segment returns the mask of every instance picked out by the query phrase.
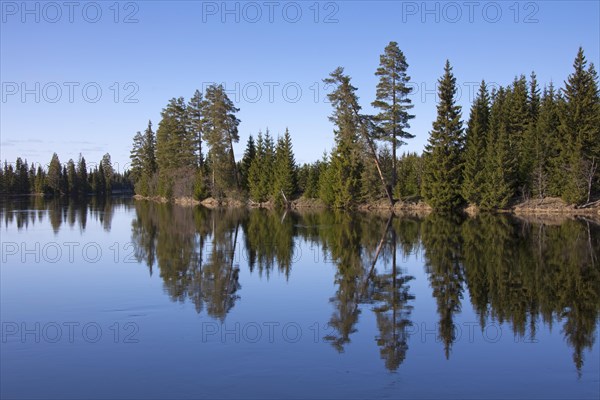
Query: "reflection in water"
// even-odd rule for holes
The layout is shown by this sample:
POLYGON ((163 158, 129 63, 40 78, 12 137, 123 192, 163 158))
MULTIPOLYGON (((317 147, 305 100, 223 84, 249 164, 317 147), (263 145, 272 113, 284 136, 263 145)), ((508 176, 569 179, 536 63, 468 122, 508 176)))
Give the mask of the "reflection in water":
POLYGON ((110 233, 113 214, 117 206, 127 209, 131 208, 131 202, 128 198, 110 197, 92 197, 75 200, 71 198, 45 198, 41 196, 22 197, 19 201, 0 201, 0 220, 3 220, 6 227, 14 224, 19 230, 25 229, 38 223, 42 223, 47 217, 55 235, 59 232, 65 223, 70 228, 78 226, 81 231, 85 230, 89 217, 100 222, 104 230, 110 233))
POLYGON ((241 294, 236 261, 237 241, 243 243, 250 270, 267 277, 275 267, 289 279, 294 258, 294 243, 300 239, 320 246, 325 257, 336 265, 335 283, 337 288, 330 301, 334 309, 329 322, 332 333, 324 338, 338 351, 342 352, 356 330, 361 312, 367 307, 375 313, 379 333, 375 339, 388 369, 395 371, 407 356, 413 297, 409 285, 413 277, 398 268, 397 258, 423 251, 426 269, 439 316, 438 332, 446 358, 450 356, 455 337, 454 319, 461 311, 466 289, 483 328, 488 322, 509 323, 517 337, 535 338, 536 326, 541 322, 549 326, 559 321, 567 343, 573 348, 573 360, 579 371, 583 365, 583 352, 594 345, 596 326, 600 310, 600 225, 584 220, 568 220, 560 224, 529 223, 504 215, 483 215, 473 218, 432 214, 423 219, 402 216, 393 218, 371 215, 325 212, 301 214, 268 212, 264 210, 214 210, 176 207, 145 202, 136 202, 137 217, 132 224, 132 235, 139 261, 144 261, 151 271, 157 263, 167 292, 174 301, 193 300, 199 313, 205 307, 210 316, 223 320, 241 294))
POLYGON ((202 208, 179 207, 148 202, 136 202, 136 217, 132 222, 132 241, 136 249, 137 261, 144 261, 152 275, 155 259, 158 264, 166 291, 174 301, 184 302, 187 298, 191 300, 199 313, 206 307, 208 315, 223 320, 238 298, 236 293, 240 288, 238 281, 239 266, 235 262, 235 255, 240 227, 247 214, 244 210, 234 209, 212 211, 202 208))
POLYGON ((135 217, 130 225, 137 261, 145 263, 151 275, 157 270, 172 301, 193 303, 197 311, 222 321, 243 294, 239 273, 240 256, 247 260, 249 271, 267 279, 275 270, 293 282, 293 268, 300 241, 321 249, 320 258, 335 264, 335 290, 330 299, 331 312, 329 335, 324 338, 340 353, 350 344, 362 313, 374 313, 378 333, 374 338, 387 368, 393 371, 401 365, 408 353, 412 309, 416 300, 410 288, 413 277, 399 266, 399 259, 422 253, 432 295, 435 299, 439 321, 438 332, 445 356, 450 358, 456 337, 455 320, 469 301, 477 315, 482 329, 491 322, 509 324, 516 338, 534 340, 539 327, 557 325, 573 353, 573 362, 579 372, 584 364, 584 352, 594 345, 600 312, 600 224, 581 218, 554 222, 525 221, 506 215, 482 215, 472 218, 431 214, 425 218, 409 216, 386 216, 329 212, 285 213, 239 209, 213 210, 117 199, 91 199, 78 201, 32 197, 23 204, 1 204, 0 217, 6 226, 15 224, 20 230, 47 220, 55 233, 66 227, 84 230, 91 219, 110 232, 113 213, 117 207, 135 208, 135 217))

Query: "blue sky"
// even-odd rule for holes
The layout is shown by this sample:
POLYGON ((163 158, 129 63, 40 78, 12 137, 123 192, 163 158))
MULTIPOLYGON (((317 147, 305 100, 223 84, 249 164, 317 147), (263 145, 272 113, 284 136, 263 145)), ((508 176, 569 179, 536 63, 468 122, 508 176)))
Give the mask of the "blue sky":
POLYGON ((396 40, 406 56, 415 91, 411 97, 415 106, 411 132, 416 136, 403 150, 422 152, 436 112, 435 86, 447 58, 451 60, 461 93, 459 101, 466 121, 473 91, 481 79, 497 85, 508 85, 516 75, 536 72, 542 84, 552 81, 560 87, 571 70, 578 46, 583 46, 589 61, 600 64, 600 1, 460 1, 452 2, 374 1, 290 2, 286 1, 226 2, 187 1, 91 2, 24 2, 1 1, 0 70, 2 84, 0 158, 12 162, 19 156, 45 165, 55 150, 64 162, 82 153, 90 163, 98 160, 108 151, 120 171, 126 166, 133 135, 151 120, 157 128, 161 110, 170 98, 182 96, 188 99, 194 91, 214 82, 223 83, 239 109, 241 143, 236 145, 236 156, 241 157, 248 136, 268 127, 275 136, 290 128, 298 162, 311 162, 333 147, 333 128, 327 117, 331 112, 322 80, 336 67, 341 65, 352 78, 364 110, 371 111, 377 80, 374 74, 386 43, 396 40))

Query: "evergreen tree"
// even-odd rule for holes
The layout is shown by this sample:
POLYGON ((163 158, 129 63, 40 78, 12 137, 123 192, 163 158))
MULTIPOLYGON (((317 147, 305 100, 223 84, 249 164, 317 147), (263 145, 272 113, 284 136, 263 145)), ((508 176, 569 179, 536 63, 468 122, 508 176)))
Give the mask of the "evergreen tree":
POLYGON ((251 199, 257 202, 262 202, 266 200, 267 194, 266 188, 263 187, 262 183, 262 179, 265 157, 265 146, 262 133, 260 130, 257 139, 255 156, 250 165, 248 172, 248 180, 249 194, 251 199))
POLYGON ((77 175, 78 189, 79 195, 86 195, 89 191, 88 174, 86 162, 84 157, 80 153, 77 165, 77 175))
POLYGON ((218 197, 222 195, 225 190, 235 186, 239 186, 239 180, 234 156, 233 143, 237 143, 239 139, 238 126, 240 121, 236 117, 235 113, 239 111, 228 97, 222 85, 211 85, 206 90, 204 105, 204 118, 203 133, 204 139, 209 148, 209 156, 211 160, 213 197, 218 197))
POLYGON ((252 163, 256 156, 256 148, 254 140, 252 135, 250 135, 248 140, 244 154, 240 164, 241 185, 245 190, 249 190, 249 174, 252 163))
POLYGON ((397 160, 396 151, 399 146, 406 143, 402 140, 415 137, 406 130, 410 128, 409 120, 415 117, 408 112, 413 106, 408 95, 412 92, 412 87, 408 86, 411 77, 407 75, 408 64, 402 51, 398 48, 398 44, 392 41, 386 47, 380 58, 380 66, 374 74, 380 78, 377 86, 376 99, 371 105, 381 110, 375 118, 383 132, 383 139, 389 141, 392 147, 392 156, 391 187, 396 188, 397 172, 397 160))
POLYGON ((279 138, 277 144, 274 166, 274 184, 273 197, 276 203, 279 204, 283 201, 281 193, 282 191, 289 202, 296 193, 297 189, 297 168, 292 147, 291 137, 287 128, 286 129, 284 136, 279 138))
POLYGON ((110 154, 106 153, 103 157, 100 164, 102 168, 104 186, 102 191, 108 195, 110 195, 112 191, 112 183, 114 175, 114 170, 112 166, 110 154))
POLYGON ((592 63, 586 70, 587 62, 582 48, 580 48, 573 65, 574 71, 568 78, 563 89, 564 101, 561 106, 559 131, 565 143, 561 152, 562 163, 566 166, 566 177, 561 193, 564 200, 571 203, 589 201, 594 182, 598 175, 598 164, 600 157, 600 98, 598 86, 598 76, 592 63))
POLYGON ((139 180, 142 175, 143 171, 142 157, 142 151, 144 144, 144 136, 138 131, 134 137, 133 142, 132 148, 130 152, 130 156, 131 164, 130 170, 132 179, 135 181, 139 180))
POLYGON ((506 107, 507 109, 507 92, 505 88, 500 87, 497 93, 494 93, 493 100, 490 112, 490 121, 487 139, 486 161, 484 168, 484 184, 482 188, 481 203, 482 208, 487 209, 501 208, 505 207, 510 199, 514 194, 514 189, 515 163, 513 158, 507 126, 508 125, 506 107))
POLYGON ((76 170, 76 167, 74 162, 71 158, 67 163, 67 177, 68 191, 69 195, 73 196, 77 195, 78 185, 76 170))
POLYGON ((197 89, 187 105, 188 121, 188 132, 193 136, 195 148, 197 167, 203 167, 204 159, 202 151, 202 130, 204 123, 204 118, 203 114, 204 102, 202 93, 197 89))
MULTIPOLYGON (((324 79, 325 83, 336 88, 327 96, 334 109, 333 114, 328 118, 336 125, 335 136, 335 146, 332 152, 330 165, 328 167, 328 177, 332 186, 333 196, 333 206, 337 208, 350 208, 356 205, 360 195, 361 187, 360 179, 363 166, 362 161, 362 146, 359 129, 360 122, 357 113, 360 109, 355 87, 351 85, 350 77, 344 74, 343 68, 339 67, 331 73, 329 78, 324 79)), ((331 199, 322 199, 327 202, 331 199)))
POLYGON ((532 191, 533 195, 537 197, 542 198, 549 194, 554 194, 558 193, 558 185, 556 184, 561 174, 561 166, 557 165, 556 161, 559 160, 560 143, 558 133, 559 120, 557 100, 552 83, 549 88, 544 90, 538 114, 533 145, 533 159, 531 175, 532 191))
POLYGON ((54 152, 48 167, 47 180, 48 187, 51 192, 56 195, 61 193, 62 168, 60 161, 57 154, 54 152))
POLYGON ((191 135, 188 129, 186 105, 182 96, 178 98, 172 98, 167 105, 161 112, 161 119, 157 133, 156 151, 156 155, 158 167, 162 172, 167 172, 178 168, 192 166, 196 165, 196 159, 193 133, 191 135))
POLYGON ((463 203, 463 199, 461 195, 463 160, 462 155, 464 144, 464 138, 461 117, 461 107, 455 104, 456 88, 456 79, 453 74, 449 61, 446 61, 444 75, 439 81, 439 102, 437 106, 438 115, 431 132, 424 154, 423 196, 434 209, 441 210, 455 209, 463 203))
POLYGON ((527 183, 530 172, 529 167, 530 162, 528 158, 529 150, 525 139, 531 122, 528 100, 528 95, 527 82, 525 76, 521 75, 518 79, 516 77, 507 95, 506 104, 507 132, 510 148, 510 153, 514 158, 514 168, 510 177, 514 184, 514 188, 523 196, 527 196, 527 183))
POLYGON ((479 90, 478 94, 473 103, 466 131, 466 144, 465 149, 462 194, 463 198, 468 202, 474 204, 480 204, 481 200, 481 190, 484 184, 485 177, 484 172, 485 160, 485 156, 487 144, 486 139, 488 134, 490 106, 490 101, 485 81, 482 81, 479 90))

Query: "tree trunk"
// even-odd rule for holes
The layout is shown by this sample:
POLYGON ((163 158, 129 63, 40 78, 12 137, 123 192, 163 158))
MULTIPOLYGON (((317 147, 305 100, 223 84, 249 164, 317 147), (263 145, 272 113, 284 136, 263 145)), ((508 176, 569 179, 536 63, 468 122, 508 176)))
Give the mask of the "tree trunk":
POLYGON ((358 111, 354 108, 353 110, 356 115, 361 126, 361 131, 364 138, 368 145, 373 157, 379 176, 387 196, 391 206, 393 207, 394 201, 389 187, 386 182, 382 172, 377 154, 374 146, 370 138, 368 133, 368 129, 358 111))

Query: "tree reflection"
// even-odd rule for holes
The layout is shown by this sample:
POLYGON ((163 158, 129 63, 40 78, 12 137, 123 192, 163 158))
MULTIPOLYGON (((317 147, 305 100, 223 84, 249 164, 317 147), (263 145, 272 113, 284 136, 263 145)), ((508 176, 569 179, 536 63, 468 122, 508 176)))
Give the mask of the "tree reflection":
POLYGON ((425 219, 422 230, 422 241, 425 251, 425 268, 428 274, 433 295, 436 299, 440 320, 438 325, 439 335, 444 344, 444 351, 448 360, 455 337, 454 318, 461 310, 461 302, 463 295, 462 240, 460 233, 460 228, 463 221, 460 217, 453 215, 432 214, 425 219))
POLYGON ((324 338, 338 351, 343 352, 358 328, 361 313, 368 309, 374 311, 378 332, 375 339, 387 369, 393 371, 399 368, 407 355, 414 297, 409 286, 413 278, 399 268, 399 259, 423 253, 425 267, 439 315, 438 332, 445 356, 449 359, 456 336, 454 321, 462 309, 466 289, 483 330, 490 321, 509 324, 517 340, 534 339, 539 324, 561 323, 565 340, 573 350, 574 365, 580 371, 584 363, 584 352, 594 345, 600 306, 600 226, 593 221, 571 219, 560 223, 520 220, 507 215, 482 215, 472 218, 433 214, 423 219, 413 216, 386 216, 329 212, 285 213, 260 210, 209 210, 202 208, 185 208, 145 202, 135 202, 137 218, 132 222, 132 234, 138 260, 144 261, 150 270, 157 264, 167 292, 174 301, 192 300, 198 313, 205 309, 208 315, 223 320, 239 298, 239 269, 236 261, 241 253, 247 257, 249 270, 269 279, 274 269, 290 280, 296 244, 300 239, 321 247, 322 256, 335 265, 335 292, 330 300, 333 310, 329 322, 331 333, 324 338))

